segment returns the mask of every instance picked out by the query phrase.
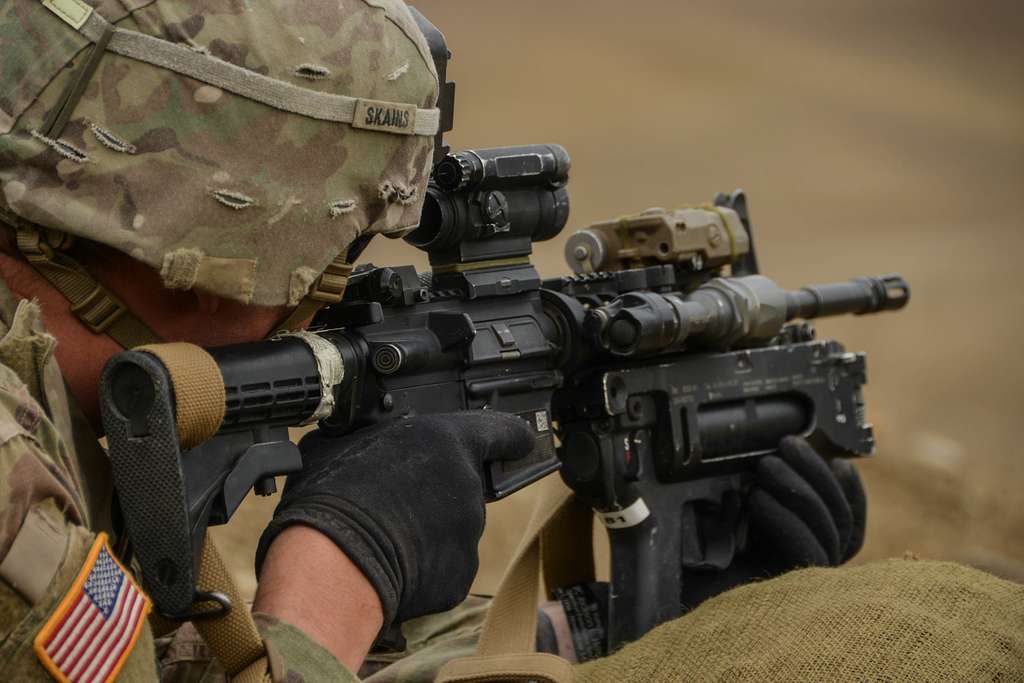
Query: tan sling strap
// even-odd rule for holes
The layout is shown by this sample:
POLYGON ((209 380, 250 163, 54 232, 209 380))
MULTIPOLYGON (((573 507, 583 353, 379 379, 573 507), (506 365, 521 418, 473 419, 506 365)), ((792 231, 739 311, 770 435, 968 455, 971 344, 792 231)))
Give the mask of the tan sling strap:
POLYGON ((354 266, 347 262, 345 253, 335 257, 325 270, 314 282, 309 291, 294 310, 271 332, 272 336, 280 333, 297 331, 323 307, 340 302, 347 287, 348 279, 352 272, 354 266))
POLYGON ((232 608, 224 617, 193 621, 194 625, 232 681, 242 681, 246 683, 257 683, 270 680, 267 652, 254 620, 232 576, 223 561, 211 535, 207 533, 199 570, 198 587, 201 591, 222 593, 229 598, 232 608))
POLYGON ((226 410, 224 381, 216 361, 206 350, 193 344, 178 342, 140 346, 135 349, 156 356, 167 369, 174 389, 177 434, 180 446, 184 450, 190 449, 213 437, 221 426, 226 410))
POLYGON ((441 669, 436 679, 437 683, 481 683, 485 681, 537 681, 549 683, 569 683, 575 679, 572 665, 566 660, 551 654, 536 653, 536 631, 542 569, 549 587, 564 585, 562 581, 577 582, 593 579, 592 528, 592 512, 577 503, 572 494, 558 476, 550 476, 538 484, 538 498, 523 537, 495 595, 485 620, 475 656, 452 660, 441 669), (542 554, 550 554, 550 562, 542 564, 542 554))
POLYGON ((571 586, 594 581, 596 576, 594 559, 593 534, 594 511, 574 496, 541 532, 541 554, 544 582, 549 593, 556 588, 571 586))
POLYGON ((18 247, 30 265, 63 295, 71 304, 71 310, 94 334, 105 334, 126 349, 161 340, 160 336, 147 325, 130 313, 124 303, 95 279, 83 266, 63 251, 71 245, 72 237, 64 233, 50 231, 44 232, 19 220, 16 226, 18 247))

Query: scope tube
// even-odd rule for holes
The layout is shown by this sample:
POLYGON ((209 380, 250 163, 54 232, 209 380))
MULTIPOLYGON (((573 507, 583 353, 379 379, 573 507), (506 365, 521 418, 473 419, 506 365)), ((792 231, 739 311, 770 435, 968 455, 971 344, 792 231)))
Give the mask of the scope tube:
POLYGON ((500 191, 492 191, 475 194, 448 193, 432 183, 428 188, 419 226, 403 238, 410 244, 429 253, 454 249, 464 242, 485 239, 489 237, 526 237, 532 242, 548 240, 557 235, 567 223, 569 214, 569 193, 565 187, 550 189, 545 187, 500 191))
POLYGON ((438 186, 449 192, 489 190, 547 186, 552 187, 563 185, 567 181, 571 163, 568 153, 562 146, 555 144, 540 144, 523 146, 470 150, 449 154, 435 166, 432 177, 438 186))

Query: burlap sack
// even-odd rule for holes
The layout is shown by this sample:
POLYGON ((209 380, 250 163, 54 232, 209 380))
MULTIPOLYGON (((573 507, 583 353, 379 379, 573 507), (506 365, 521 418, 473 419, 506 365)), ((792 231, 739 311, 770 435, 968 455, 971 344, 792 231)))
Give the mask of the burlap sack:
POLYGON ((891 560, 849 568, 800 570, 772 580, 732 590, 708 602, 686 616, 662 626, 612 656, 577 667, 577 680, 586 683, 606 683, 674 681, 1024 681, 1024 586, 953 563, 891 560))

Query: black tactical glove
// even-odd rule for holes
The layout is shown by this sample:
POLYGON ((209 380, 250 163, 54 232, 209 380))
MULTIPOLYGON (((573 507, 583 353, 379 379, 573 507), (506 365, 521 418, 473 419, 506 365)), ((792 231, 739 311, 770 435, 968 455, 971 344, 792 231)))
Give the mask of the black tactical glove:
POLYGON ((772 577, 798 567, 839 565, 853 557, 863 545, 866 516, 866 497, 857 471, 849 461, 837 457, 828 464, 803 438, 787 437, 781 441, 779 455, 764 457, 756 466, 754 483, 743 506, 738 499, 727 500, 715 509, 697 510, 693 518, 707 544, 728 527, 739 528, 740 548, 728 567, 715 567, 713 562, 683 564, 683 606, 688 609, 719 593, 752 580, 772 577))
POLYGON ((271 542, 286 527, 298 524, 309 526, 328 536, 361 569, 380 597, 384 614, 384 631, 393 623, 450 609, 464 599, 478 568, 477 545, 484 527, 483 463, 512 460, 526 456, 534 445, 533 433, 523 420, 506 414, 490 412, 470 412, 461 414, 415 416, 364 429, 342 438, 312 432, 299 443, 304 463, 303 471, 289 476, 281 500, 270 523, 260 539, 256 559, 257 576, 271 542))

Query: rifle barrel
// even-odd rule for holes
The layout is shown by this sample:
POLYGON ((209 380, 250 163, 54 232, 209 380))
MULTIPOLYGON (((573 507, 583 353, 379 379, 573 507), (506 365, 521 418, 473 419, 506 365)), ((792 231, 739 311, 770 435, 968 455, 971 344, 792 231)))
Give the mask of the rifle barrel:
POLYGON ((842 282, 809 286, 786 293, 786 316, 788 321, 797 318, 810 319, 820 317, 847 314, 859 315, 884 311, 900 310, 908 303, 910 294, 909 284, 900 276, 895 274, 878 277, 861 277, 842 282))
POLYGON ((753 275, 736 278, 715 278, 688 294, 664 294, 653 292, 629 292, 602 306, 589 309, 584 327, 598 346, 613 355, 622 357, 651 355, 693 348, 728 349, 740 344, 768 342, 781 332, 785 323, 797 318, 813 318, 846 314, 864 314, 901 309, 909 302, 910 287, 900 275, 855 278, 848 281, 811 286, 792 291, 784 290, 764 276, 753 275))

